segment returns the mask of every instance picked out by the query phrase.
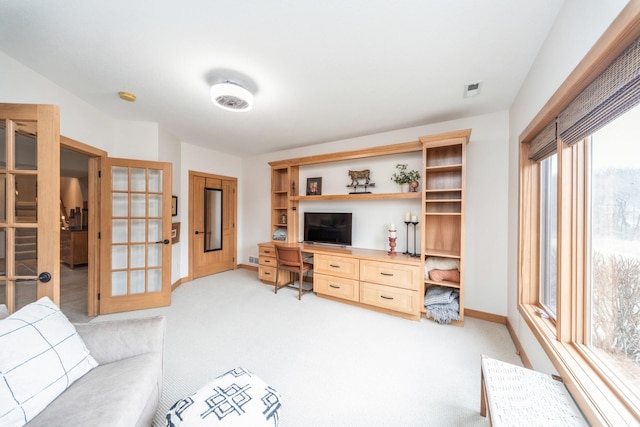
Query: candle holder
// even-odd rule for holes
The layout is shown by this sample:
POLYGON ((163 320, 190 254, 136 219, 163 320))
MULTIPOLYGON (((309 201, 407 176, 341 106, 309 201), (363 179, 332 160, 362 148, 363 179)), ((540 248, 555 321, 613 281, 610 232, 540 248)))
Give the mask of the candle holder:
POLYGON ((406 226, 406 250, 402 253, 405 255, 409 255, 410 253, 408 250, 409 227, 410 221, 404 221, 404 222, 406 226))
POLYGON ((396 255, 396 254, 395 250, 397 237, 390 237, 388 238, 389 242, 389 245, 390 249, 388 252, 388 254, 392 256, 396 255))
POLYGON ((410 222, 413 224, 414 228, 414 249, 413 254, 409 255, 411 256, 414 257, 418 257, 421 255, 416 253, 416 232, 418 221, 412 222, 414 221, 410 222))

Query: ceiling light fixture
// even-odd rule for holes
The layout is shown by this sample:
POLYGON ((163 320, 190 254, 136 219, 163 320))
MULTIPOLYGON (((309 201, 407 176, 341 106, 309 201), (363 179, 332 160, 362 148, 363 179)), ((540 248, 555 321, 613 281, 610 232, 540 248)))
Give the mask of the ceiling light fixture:
POLYGON ((136 100, 136 96, 133 94, 128 92, 122 91, 121 91, 117 93, 121 99, 129 102, 133 102, 136 100))
POLYGON ((254 101, 252 93, 238 83, 229 80, 212 85, 210 91, 212 102, 225 110, 237 112, 243 112, 250 111, 253 107, 253 101, 254 101))

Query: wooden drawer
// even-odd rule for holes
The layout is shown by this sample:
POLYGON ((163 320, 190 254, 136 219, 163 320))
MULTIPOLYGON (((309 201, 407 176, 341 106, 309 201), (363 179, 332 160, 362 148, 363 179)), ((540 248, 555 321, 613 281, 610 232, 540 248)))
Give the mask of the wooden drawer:
POLYGON ((418 292, 394 287, 364 282, 360 282, 360 302, 366 304, 384 308, 409 314, 417 314, 419 310, 418 292))
POLYGON ((275 257, 261 256, 259 258, 259 265, 263 266, 267 266, 276 267, 277 265, 277 261, 275 257))
POLYGON ((260 265, 258 271, 259 269, 259 279, 265 282, 274 283, 275 283, 276 275, 276 268, 274 267, 269 267, 260 265))
POLYGON ((375 283, 387 285, 417 291, 419 286, 420 268, 417 264, 416 266, 366 260, 360 261, 360 280, 375 283))
POLYGON ((332 296, 353 301, 359 301, 359 282, 356 280, 343 278, 322 274, 314 273, 314 292, 332 296))
POLYGON ((260 247, 259 245, 259 257, 266 256, 275 258, 276 256, 275 248, 272 246, 265 246, 261 245, 260 247))
POLYGON ((359 276, 359 259, 321 254, 314 254, 314 274, 317 273, 357 280, 359 276))

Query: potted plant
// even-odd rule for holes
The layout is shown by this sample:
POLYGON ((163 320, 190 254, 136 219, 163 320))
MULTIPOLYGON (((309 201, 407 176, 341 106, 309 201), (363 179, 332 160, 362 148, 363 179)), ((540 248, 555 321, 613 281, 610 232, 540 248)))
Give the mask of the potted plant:
POLYGON ((420 173, 416 170, 412 170, 408 171, 408 164, 397 164, 396 167, 397 171, 392 174, 391 179, 393 181, 401 186, 401 192, 409 192, 411 188, 414 192, 417 187, 418 181, 420 177, 420 173))

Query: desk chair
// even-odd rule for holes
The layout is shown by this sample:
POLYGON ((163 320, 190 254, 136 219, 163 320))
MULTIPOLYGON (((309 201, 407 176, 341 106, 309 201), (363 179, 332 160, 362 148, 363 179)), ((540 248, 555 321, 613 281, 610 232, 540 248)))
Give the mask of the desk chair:
POLYGON ((299 291, 298 299, 300 300, 302 295, 312 291, 312 289, 307 290, 303 289, 304 275, 312 271, 313 269, 313 264, 304 262, 302 255, 302 249, 298 246, 293 246, 289 247, 275 244, 275 247, 277 263, 275 285, 275 292, 276 294, 279 288, 287 286, 294 288, 296 288, 296 286, 289 286, 295 284, 295 278, 293 275, 291 282, 289 282, 279 285, 278 277, 280 270, 288 271, 298 275, 299 286, 297 288, 299 291))

